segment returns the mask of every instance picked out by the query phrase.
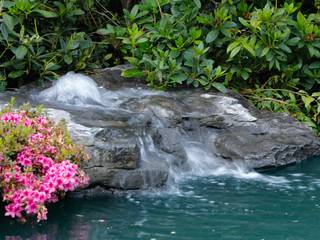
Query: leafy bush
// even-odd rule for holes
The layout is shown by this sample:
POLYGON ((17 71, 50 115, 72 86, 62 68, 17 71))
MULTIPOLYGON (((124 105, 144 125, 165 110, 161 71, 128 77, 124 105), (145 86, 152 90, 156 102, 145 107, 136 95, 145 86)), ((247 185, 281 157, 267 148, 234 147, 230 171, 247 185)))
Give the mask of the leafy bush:
POLYGON ((105 55, 106 49, 95 43, 95 40, 91 33, 104 22, 108 21, 108 16, 104 9, 98 9, 104 6, 99 1, 87 0, 83 1, 77 0, 54 1, 26 0, 17 0, 15 1, 0 1, 0 89, 4 89, 7 84, 11 87, 15 87, 21 81, 27 79, 41 81, 48 79, 53 79, 58 76, 59 72, 71 70, 83 70, 103 66, 105 59, 101 56, 105 55))
POLYGON ((320 31, 319 27, 320 17, 318 13, 312 13, 305 16, 301 11, 301 4, 295 4, 291 1, 280 1, 274 6, 267 1, 223 0, 219 3, 199 0, 145 0, 137 4, 130 10, 124 10, 124 17, 123 24, 107 24, 105 28, 100 29, 96 32, 105 37, 105 40, 115 47, 114 52, 122 57, 134 67, 122 73, 128 77, 145 77, 150 86, 162 89, 178 86, 184 84, 207 89, 214 88, 220 91, 226 91, 226 87, 239 91, 254 101, 260 108, 290 112, 313 127, 319 129, 320 119, 320 100, 319 96, 320 76, 320 31))
POLYGON ((260 108, 278 111, 286 111, 319 130, 320 120, 319 86, 320 82, 320 58, 319 1, 305 1, 281 0, 273 1, 274 5, 269 0, 223 0, 219 1, 199 0, 128 0, 116 1, 102 0, 98 1, 88 0, 41 1, 37 0, 0 1, 0 89, 16 86, 22 81, 28 80, 41 82, 46 79, 54 79, 61 73, 69 70, 78 71, 87 71, 93 68, 126 62, 131 63, 134 67, 124 72, 126 77, 145 77, 150 86, 162 89, 186 85, 208 89, 213 88, 225 92, 227 88, 238 91, 253 101, 260 108), (120 9, 124 6, 123 13, 111 12, 120 9))
POLYGON ((3 200, 7 204, 5 207, 6 211, 5 215, 22 220, 27 216, 32 215, 37 215, 38 221, 47 219, 47 204, 58 201, 58 197, 63 195, 66 191, 72 191, 79 187, 85 186, 88 182, 88 178, 83 171, 76 165, 81 161, 88 158, 84 151, 80 148, 73 144, 66 128, 65 124, 61 122, 55 125, 50 119, 42 115, 40 110, 31 110, 27 105, 19 110, 12 110, 11 104, 0 113, 0 188, 3 200))

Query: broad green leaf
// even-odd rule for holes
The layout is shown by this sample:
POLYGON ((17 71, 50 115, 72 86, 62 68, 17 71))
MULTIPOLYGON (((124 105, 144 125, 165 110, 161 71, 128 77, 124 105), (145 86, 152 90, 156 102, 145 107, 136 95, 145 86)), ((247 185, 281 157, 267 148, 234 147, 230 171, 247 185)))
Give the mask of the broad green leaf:
POLYGON ((137 78, 141 77, 145 77, 145 73, 139 69, 135 68, 131 68, 133 69, 128 69, 122 72, 121 76, 130 78, 137 77, 137 78))
POLYGON ((215 29, 211 31, 207 34, 206 41, 207 43, 211 43, 211 42, 215 41, 219 34, 219 31, 216 29, 215 29))
POLYGON ((307 23, 307 21, 303 14, 300 12, 297 14, 297 21, 300 27, 305 27, 307 23))
POLYGON ((8 77, 11 78, 16 78, 21 77, 24 73, 24 71, 22 70, 16 70, 18 71, 13 71, 9 73, 8 77))
POLYGON ((59 69, 60 69, 61 66, 52 62, 49 62, 46 67, 47 70, 50 71, 55 71, 59 69))
POLYGON ((239 46, 235 48, 231 51, 230 58, 232 58, 238 54, 241 49, 241 46, 239 46))
POLYGON ((320 92, 316 92, 312 94, 312 97, 320 97, 320 92))
POLYGON ((320 61, 316 61, 316 62, 311 63, 309 66, 310 69, 319 69, 320 67, 320 61))
POLYGON ((245 80, 246 80, 250 77, 249 76, 248 72, 244 71, 241 71, 241 77, 245 80))
POLYGON ((265 47, 262 51, 260 58, 261 57, 262 57, 266 55, 267 53, 268 55, 268 53, 270 49, 271 48, 265 47))
POLYGON ((295 37, 290 39, 286 42, 287 45, 292 46, 296 46, 301 39, 299 37, 295 37))
POLYGON ((227 48, 227 53, 229 53, 231 51, 240 44, 238 41, 236 41, 230 44, 229 45, 227 48))
POLYGON ((218 90, 219 91, 223 93, 226 93, 228 91, 224 85, 222 83, 215 82, 211 84, 213 85, 212 86, 218 90))
POLYGON ((250 46, 247 42, 243 41, 242 44, 245 49, 253 56, 255 57, 256 56, 255 51, 252 47, 253 46, 250 46))
POLYGON ((173 75, 170 77, 171 81, 172 79, 174 83, 178 83, 180 84, 185 81, 188 77, 188 76, 183 73, 180 73, 173 75))
POLYGON ((202 30, 201 29, 193 28, 190 30, 190 36, 194 39, 198 39, 202 34, 202 30))
POLYGON ((10 33, 11 32, 12 32, 14 28, 15 24, 16 26, 16 22, 14 18, 15 17, 13 17, 6 13, 3 13, 2 17, 3 19, 4 24, 6 25, 10 33))
POLYGON ((198 8, 201 8, 201 1, 199 0, 194 0, 194 2, 198 8))
POLYGON ((40 14, 42 16, 46 18, 54 18, 59 17, 57 16, 59 15, 54 12, 43 10, 37 9, 33 11, 36 12, 40 14))
POLYGON ((65 56, 64 54, 64 62, 69 65, 73 62, 73 59, 71 55, 66 54, 65 56))
POLYGON ((141 38, 137 40, 136 43, 137 44, 139 44, 143 43, 148 42, 148 38, 141 38))
POLYGON ((1 36, 6 42, 8 39, 9 34, 8 29, 5 24, 1 23, 3 24, 0 24, 0 34, 1 32, 0 38, 1 40, 1 36))
POLYGON ((85 14, 86 13, 82 10, 80 9, 76 9, 72 11, 71 10, 70 15, 76 16, 80 16, 85 14))
POLYGON ((310 96, 302 96, 301 98, 305 106, 305 108, 309 108, 311 103, 315 101, 315 98, 314 98, 310 96))
POLYGON ((134 5, 134 6, 131 11, 130 14, 131 15, 134 17, 136 17, 137 14, 139 10, 139 6, 138 5, 134 5))
POLYGON ((287 46, 285 44, 281 44, 280 47, 281 49, 287 53, 292 53, 291 49, 287 46))
POLYGON ((17 48, 13 50, 15 55, 17 59, 21 60, 24 59, 24 58, 26 55, 28 51, 27 47, 26 47, 23 45, 22 45, 17 48))
POLYGON ((244 19, 240 17, 239 16, 239 20, 241 24, 247 27, 249 25, 247 21, 244 19))
POLYGON ((102 35, 106 35, 110 34, 110 31, 109 30, 105 28, 102 28, 97 30, 97 34, 102 35))

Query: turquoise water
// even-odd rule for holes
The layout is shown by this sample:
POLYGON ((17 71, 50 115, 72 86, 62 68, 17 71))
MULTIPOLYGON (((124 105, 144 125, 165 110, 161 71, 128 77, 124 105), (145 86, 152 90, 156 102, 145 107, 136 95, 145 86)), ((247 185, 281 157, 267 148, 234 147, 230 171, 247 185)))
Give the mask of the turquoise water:
POLYGON ((71 199, 63 201, 50 209, 48 222, 38 224, 34 223, 22 224, 11 222, 5 217, 0 217, 0 233, 1 239, 13 240, 30 239, 44 240, 51 239, 77 239, 81 240, 92 239, 146 239, 150 240, 171 239, 210 239, 281 240, 310 240, 320 239, 320 157, 298 165, 289 167, 285 169, 264 173, 266 177, 245 179, 237 179, 233 177, 210 177, 186 178, 178 184, 176 188, 160 192, 149 192, 141 194, 132 194, 125 197, 110 197, 91 199, 71 199))

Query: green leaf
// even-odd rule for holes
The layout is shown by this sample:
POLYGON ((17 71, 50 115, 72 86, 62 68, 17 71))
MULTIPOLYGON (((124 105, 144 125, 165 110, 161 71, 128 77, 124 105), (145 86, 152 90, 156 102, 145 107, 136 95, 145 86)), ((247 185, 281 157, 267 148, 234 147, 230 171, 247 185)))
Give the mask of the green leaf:
POLYGON ((3 39, 7 41, 8 40, 9 32, 8 34, 8 29, 5 24, 1 23, 3 24, 0 24, 0 34, 1 32, 0 38, 1 40, 1 35, 3 39))
POLYGON ((102 28, 97 30, 97 34, 102 35, 106 35, 110 34, 110 31, 108 29, 102 28))
POLYGON ((242 44, 245 49, 253 56, 255 57, 256 56, 255 51, 252 47, 253 46, 250 46, 247 42, 243 41, 242 44))
POLYGON ((17 78, 23 75, 24 73, 24 71, 22 70, 16 70, 18 71, 13 71, 9 73, 8 77, 11 78, 17 78))
POLYGON ((320 61, 316 61, 316 62, 311 63, 309 66, 310 69, 319 69, 320 67, 320 61))
POLYGON ((271 48, 265 47, 262 51, 261 55, 259 56, 261 57, 265 56, 267 53, 268 55, 268 53, 270 49, 271 48))
POLYGON ((137 44, 139 44, 143 43, 148 42, 148 38, 141 38, 137 40, 136 43, 137 44))
POLYGON ((301 39, 299 37, 295 37, 290 39, 286 42, 287 45, 292 46, 296 46, 301 39))
POLYGON ((241 71, 241 77, 245 80, 246 80, 250 77, 249 76, 248 72, 244 71, 241 71))
POLYGON ((241 46, 239 46, 235 48, 231 51, 230 58, 232 58, 238 54, 241 49, 241 46))
POLYGON ((249 26, 248 22, 244 19, 240 17, 239 16, 239 20, 241 24, 247 27, 248 26, 249 26))
POLYGON ((60 69, 61 66, 52 62, 49 62, 46 67, 47 70, 50 71, 55 71, 59 69, 60 69))
POLYGON ((102 59, 105 61, 110 60, 113 56, 113 54, 111 53, 110 53, 106 54, 106 56, 102 59))
POLYGON ((206 41, 207 43, 211 43, 211 42, 215 41, 219 34, 219 31, 216 29, 215 29, 211 31, 207 34, 206 41))
POLYGON ((4 24, 6 25, 10 33, 11 32, 12 32, 14 28, 15 24, 16 26, 16 22, 14 18, 15 17, 13 17, 6 13, 3 13, 2 17, 3 19, 4 24))
POLYGON ((43 10, 37 9, 33 11, 36 12, 40 14, 42 16, 46 18, 54 18, 59 17, 57 16, 59 15, 54 12, 43 10))
POLYGON ((131 68, 133 69, 128 69, 122 72, 121 75, 121 76, 131 78, 135 77, 139 78, 141 77, 145 77, 145 73, 139 69, 135 68, 131 68))
POLYGON ((287 53, 292 53, 291 49, 287 46, 285 44, 281 44, 280 47, 281 49, 287 53))
POLYGON ((71 55, 66 54, 65 56, 64 54, 64 62, 69 65, 73 62, 73 59, 71 55))
POLYGON ((211 85, 219 91, 223 93, 226 93, 228 91, 224 85, 222 83, 215 82, 211 84, 211 85))
POLYGON ((86 13, 82 10, 80 9, 76 9, 72 11, 71 10, 70 15, 76 16, 80 16, 85 14, 86 13))
POLYGON ((305 108, 309 109, 307 108, 309 108, 311 103, 315 101, 315 98, 314 98, 310 96, 301 96, 302 101, 304 102, 305 108))
POLYGON ((312 97, 318 97, 319 99, 320 95, 320 92, 316 92, 312 94, 312 97))
POLYGON ((194 38, 194 40, 199 38, 202 34, 202 30, 201 29, 193 28, 189 31, 191 32, 189 33, 192 38, 193 40, 194 38))
POLYGON ((24 58, 26 55, 28 51, 28 49, 23 45, 20 46, 12 51, 14 52, 14 53, 17 59, 21 60, 24 59, 24 58))
POLYGON ((231 51, 240 44, 238 41, 236 41, 230 44, 229 45, 227 48, 227 53, 229 53, 231 51))
POLYGON ((131 15, 134 17, 136 17, 137 14, 139 10, 139 5, 134 5, 134 6, 131 11, 130 14, 131 15))
POLYGON ((196 3, 197 8, 201 8, 201 1, 199 0, 194 0, 195 5, 196 3))
POLYGON ((297 21, 300 27, 305 27, 307 25, 307 21, 303 14, 300 12, 297 14, 297 21))
POLYGON ((188 77, 188 76, 183 73, 177 73, 179 74, 175 74, 170 77, 171 81, 172 79, 174 83, 178 83, 180 84, 185 81, 188 77))

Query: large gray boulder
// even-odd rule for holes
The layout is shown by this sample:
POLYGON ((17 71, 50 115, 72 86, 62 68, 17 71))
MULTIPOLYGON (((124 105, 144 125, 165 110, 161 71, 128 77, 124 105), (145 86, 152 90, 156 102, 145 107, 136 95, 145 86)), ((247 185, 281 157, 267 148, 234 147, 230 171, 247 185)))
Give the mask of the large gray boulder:
POLYGON ((240 162, 250 168, 260 169, 265 168, 273 168, 299 162, 315 155, 320 155, 320 141, 310 128, 284 113, 276 113, 258 111, 247 101, 235 93, 222 94, 214 91, 206 92, 202 90, 188 89, 163 92, 149 91, 140 79, 125 79, 120 76, 123 67, 119 66, 98 71, 94 78, 98 85, 106 88, 102 94, 102 105, 88 107, 69 105, 53 101, 49 102, 43 102, 36 97, 41 89, 30 85, 12 92, 7 92, 0 95, 0 104, 4 104, 14 95, 21 104, 27 100, 35 104, 40 103, 44 104, 50 116, 57 121, 65 118, 74 141, 85 146, 91 156, 91 161, 85 162, 82 166, 90 177, 89 193, 101 192, 101 189, 118 189, 125 190, 158 187, 166 184, 172 172, 189 172, 193 166, 188 160, 188 147, 196 144, 213 156, 221 162, 232 163, 240 162))

